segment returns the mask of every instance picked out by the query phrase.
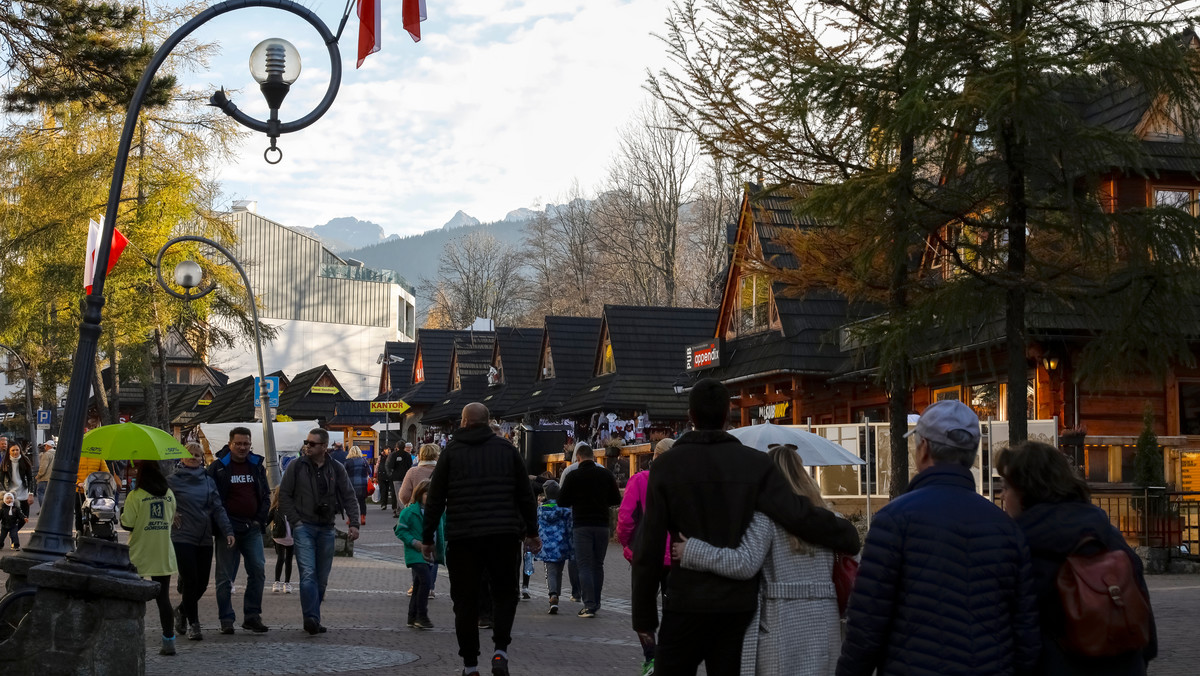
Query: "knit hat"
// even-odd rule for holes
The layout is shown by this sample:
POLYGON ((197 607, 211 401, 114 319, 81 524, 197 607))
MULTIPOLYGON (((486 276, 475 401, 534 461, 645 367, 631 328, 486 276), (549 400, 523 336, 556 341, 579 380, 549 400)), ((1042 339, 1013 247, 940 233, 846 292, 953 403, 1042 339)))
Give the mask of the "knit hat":
POLYGON ((656 456, 661 454, 672 448, 675 442, 673 438, 668 437, 660 440, 654 447, 654 455, 656 456))
POLYGON ((560 485, 557 481, 551 480, 545 483, 543 487, 547 500, 555 500, 558 498, 560 490, 560 485))

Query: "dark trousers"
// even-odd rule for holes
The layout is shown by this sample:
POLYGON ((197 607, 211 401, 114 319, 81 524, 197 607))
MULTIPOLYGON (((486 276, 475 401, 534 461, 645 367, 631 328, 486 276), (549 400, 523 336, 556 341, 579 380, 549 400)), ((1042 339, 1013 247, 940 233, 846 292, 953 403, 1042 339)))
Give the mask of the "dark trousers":
POLYGON ((493 642, 496 650, 506 650, 511 641, 511 632, 518 600, 518 583, 521 565, 520 540, 517 535, 495 535, 475 538, 449 539, 447 543, 447 559, 459 652, 465 667, 477 667, 479 652, 478 616, 480 597, 480 580, 484 574, 488 577, 494 613, 493 642))
POLYGON ((289 584, 292 573, 294 551, 294 545, 281 545, 275 541, 274 547, 277 558, 275 566, 274 582, 280 582, 281 573, 285 573, 284 581, 289 584))
POLYGON ((170 576, 154 576, 150 578, 159 585, 159 592, 155 599, 159 613, 163 637, 168 638, 172 638, 175 634, 174 630, 173 609, 170 603, 170 576))
POLYGON ((188 623, 198 625, 198 601, 206 592, 210 576, 213 557, 213 547, 179 543, 173 543, 178 569, 178 589, 182 597, 180 608, 188 623))
POLYGON ((412 594, 409 599, 408 622, 412 622, 416 619, 428 619, 428 602, 431 566, 427 564, 411 564, 409 567, 412 574, 412 594))
POLYGON ((740 660, 744 633, 753 615, 753 610, 733 612, 693 613, 664 611, 655 652, 655 676, 694 676, 700 664, 704 662, 708 676, 737 676, 740 672, 740 660))
POLYGON ((597 611, 601 605, 601 596, 604 578, 604 570, 603 566, 609 539, 609 530, 607 526, 594 527, 590 526, 578 527, 574 529, 575 557, 578 563, 583 603, 588 610, 597 611))
POLYGON ((387 509, 388 504, 394 493, 392 481, 385 479, 380 480, 376 479, 380 488, 380 500, 381 510, 387 509))
POLYGON ((577 562, 574 557, 567 561, 567 566, 568 578, 571 589, 571 597, 577 599, 582 599, 581 586, 577 562))

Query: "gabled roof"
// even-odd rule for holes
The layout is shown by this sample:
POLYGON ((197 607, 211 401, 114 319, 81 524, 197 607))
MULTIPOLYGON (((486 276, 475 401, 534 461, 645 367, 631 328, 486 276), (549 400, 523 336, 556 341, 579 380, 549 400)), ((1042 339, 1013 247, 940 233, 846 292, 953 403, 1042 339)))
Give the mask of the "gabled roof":
POLYGON ((385 421, 385 413, 370 413, 370 401, 352 401, 339 401, 334 403, 334 415, 326 421, 326 426, 345 426, 368 427, 385 421))
POLYGON ((488 385, 481 401, 491 410, 494 417, 507 417, 509 409, 518 403, 519 399, 530 392, 530 387, 538 373, 538 364, 542 346, 544 328, 497 328, 496 339, 491 365, 499 364, 503 382, 496 385, 488 385))
POLYGON ((375 401, 395 400, 412 386, 412 375, 415 362, 416 343, 405 341, 386 341, 384 351, 384 360, 380 366, 381 371, 380 390, 375 401), (398 363, 392 357, 400 359, 398 363))
POLYGON ((452 357, 457 343, 461 341, 472 344, 486 340, 490 349, 493 334, 489 332, 466 331, 439 329, 419 329, 417 333, 414 362, 413 385, 398 397, 411 406, 428 406, 441 403, 446 397, 450 375, 452 357), (423 372, 424 381, 416 383, 416 370, 419 363, 423 372))
MULTIPOLYGON (((254 391, 254 376, 247 376, 230 383, 216 392, 211 404, 206 407, 192 420, 190 424, 209 423, 246 422, 255 420, 258 393, 254 391)), ((282 371, 277 371, 267 375, 281 378, 281 399, 291 382, 282 371)))
POLYGON ((509 418, 527 413, 551 412, 559 408, 592 376, 594 359, 600 335, 601 319, 592 317, 547 316, 533 381, 525 394, 503 414, 509 418), (541 371, 547 351, 553 362, 553 378, 546 378, 541 371))
MULTIPOLYGON (((652 421, 686 419, 686 398, 675 393, 674 386, 685 372, 685 350, 687 346, 711 338, 717 320, 717 310, 704 308, 679 308, 632 306, 605 306, 601 334, 607 331, 612 347, 616 372, 594 376, 558 410, 564 415, 576 415, 595 411, 634 410, 647 411, 652 421)), ((599 364, 599 345, 593 355, 593 364, 599 364)))
POLYGON ((296 419, 316 419, 326 422, 334 416, 335 408, 338 403, 352 400, 327 366, 321 365, 296 375, 280 395, 278 413, 296 419), (337 393, 316 393, 311 390, 318 385, 337 388, 337 393))
POLYGON ((424 413, 421 420, 422 424, 432 424, 457 421, 464 405, 480 400, 487 386, 487 374, 491 365, 495 344, 495 334, 491 332, 474 332, 469 336, 455 339, 444 398, 424 413), (453 380, 456 370, 459 381, 456 389, 453 380))
MULTIPOLYGON (((214 392, 215 388, 208 384, 187 385, 169 384, 168 389, 169 408, 172 418, 171 423, 188 423, 202 407, 197 404, 207 393, 214 392)), ((136 405, 141 408, 132 414, 132 421, 136 423, 143 423, 149 418, 144 399, 144 392, 139 385, 133 385, 130 389, 136 390, 137 396, 136 405)), ((127 405, 125 395, 127 386, 122 388, 122 407, 127 405)))

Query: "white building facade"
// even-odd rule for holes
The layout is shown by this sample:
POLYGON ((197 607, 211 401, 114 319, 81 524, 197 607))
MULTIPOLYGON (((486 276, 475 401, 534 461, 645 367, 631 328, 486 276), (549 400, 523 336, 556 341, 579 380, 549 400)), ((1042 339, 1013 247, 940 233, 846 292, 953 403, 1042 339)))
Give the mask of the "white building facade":
MULTIPOLYGON (((289 376, 323 364, 328 365, 344 388, 356 399, 369 399, 379 390, 377 361, 387 341, 412 341, 415 334, 415 291, 399 274, 386 270, 373 270, 333 254, 316 239, 258 215, 253 202, 238 202, 228 217, 234 224, 238 239, 234 252, 245 268, 259 302, 260 319, 278 329, 278 337, 262 346, 265 372, 282 371, 289 376)), ((257 372, 253 349, 239 348, 213 351, 207 358, 209 365, 230 375, 234 379, 257 372)))

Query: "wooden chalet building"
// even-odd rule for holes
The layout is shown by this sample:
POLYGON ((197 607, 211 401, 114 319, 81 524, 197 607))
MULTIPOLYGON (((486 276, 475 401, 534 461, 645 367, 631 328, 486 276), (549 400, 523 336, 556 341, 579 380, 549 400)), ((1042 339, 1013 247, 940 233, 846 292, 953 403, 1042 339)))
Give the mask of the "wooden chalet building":
POLYGON ((417 332, 414 350, 411 384, 399 397, 411 407, 402 416, 401 423, 405 440, 419 445, 428 437, 422 420, 426 412, 447 400, 451 381, 451 363, 457 343, 461 341, 469 346, 486 338, 490 351, 492 336, 491 332, 477 332, 466 330, 428 329, 421 328, 417 332))
MULTIPOLYGON (((385 430, 381 432, 380 442, 389 445, 395 442, 416 441, 415 430, 411 438, 404 434, 404 412, 397 410, 404 406, 402 396, 412 385, 412 375, 415 361, 416 343, 406 341, 387 341, 383 352, 380 356, 380 383, 377 396, 371 402, 376 410, 384 412, 385 430)), ((373 410, 369 405, 368 411, 373 410)))
POLYGON ((441 401, 428 409, 422 415, 421 424, 427 428, 434 428, 443 433, 449 434, 460 426, 462 408, 469 403, 481 401, 488 387, 489 372, 493 364, 496 339, 494 332, 484 332, 474 331, 469 336, 454 340, 444 397, 441 401))
POLYGON ((538 363, 544 335, 544 328, 497 328, 495 334, 495 343, 490 365, 486 377, 487 385, 480 401, 490 409, 493 418, 506 421, 514 418, 512 411, 521 407, 538 373, 538 363))
POLYGON ((601 318, 581 317, 546 316, 533 379, 525 395, 504 411, 504 419, 521 420, 530 425, 559 423, 558 409, 572 397, 592 375, 597 339, 601 326, 601 318))
POLYGON ((699 308, 678 308, 607 305, 604 309, 599 332, 593 345, 591 378, 560 406, 557 414, 575 419, 576 437, 582 439, 596 436, 600 441, 620 431, 631 432, 636 443, 651 442, 651 429, 658 429, 663 434, 674 433, 687 419, 687 397, 676 390, 686 372, 680 355, 684 348, 711 336, 717 317, 716 310, 699 308), (624 430, 611 429, 619 424, 624 430))

